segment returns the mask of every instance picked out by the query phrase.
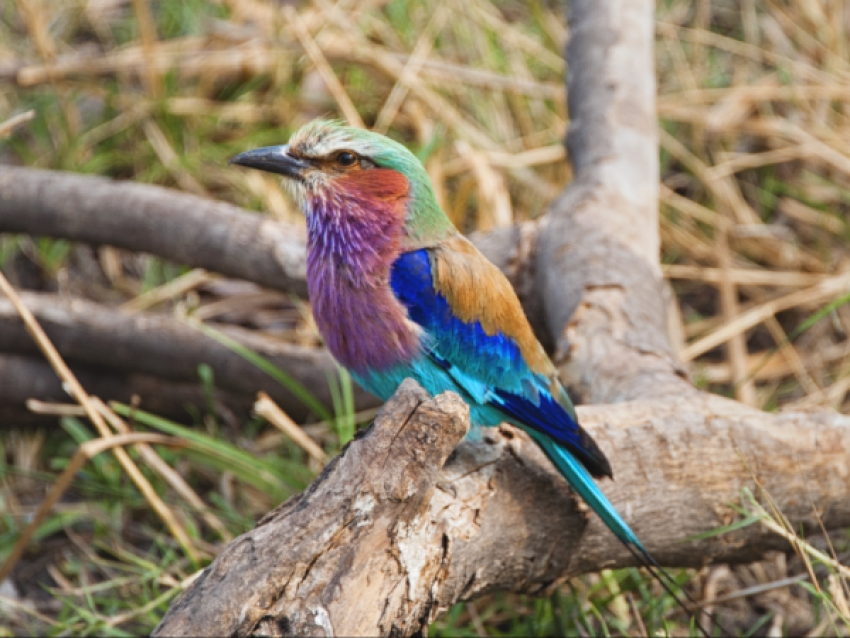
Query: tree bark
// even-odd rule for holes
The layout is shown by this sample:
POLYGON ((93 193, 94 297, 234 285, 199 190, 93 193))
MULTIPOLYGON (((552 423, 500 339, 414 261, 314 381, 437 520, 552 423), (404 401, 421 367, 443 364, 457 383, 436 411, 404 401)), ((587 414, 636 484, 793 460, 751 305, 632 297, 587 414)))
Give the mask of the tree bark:
MULTIPOLYGON (((380 413, 372 427, 344 450, 306 491, 269 513, 256 528, 228 545, 166 614, 154 635, 412 635, 456 603, 498 590, 539 593, 579 573, 634 565, 633 558, 595 516, 589 517, 534 443, 525 434, 507 425, 492 431, 481 441, 458 443, 466 430, 468 411, 461 399, 450 392, 432 399, 409 379, 380 413)), ((734 520, 732 507, 744 486, 757 493, 757 479, 797 530, 818 531, 814 505, 829 530, 850 525, 850 418, 835 414, 775 415, 739 410, 712 414, 704 405, 685 397, 678 401, 644 401, 605 406, 579 406, 579 418, 605 450, 618 474, 616 483, 605 481, 603 489, 661 564, 699 567, 709 562, 756 561, 769 550, 787 546, 759 524, 695 543, 681 540, 734 520)))
MULTIPOLYGON (((139 399, 138 408, 174 420, 185 421, 189 415, 186 405, 206 407, 208 399, 200 382, 177 382, 146 374, 73 363, 71 367, 74 374, 90 394, 126 403, 139 399)), ((71 400, 59 378, 47 362, 41 357, 2 353, 0 357, 0 422, 7 427, 28 427, 38 425, 49 425, 55 422, 55 415, 32 413, 27 407, 28 400, 35 399, 46 402, 67 403, 71 400)), ((254 397, 216 388, 214 399, 219 409, 223 406, 243 418, 251 412, 254 397)))
POLYGON ((541 222, 537 256, 537 286, 546 301, 546 318, 550 331, 556 336, 562 373, 586 403, 606 403, 644 397, 695 392, 682 376, 667 339, 659 257, 660 243, 657 212, 659 175, 654 61, 654 27, 651 2, 570 3, 568 103, 572 119, 566 145, 576 177, 541 222))
POLYGON ((25 233, 35 236, 53 236, 95 245, 104 244, 158 255, 182 264, 189 264, 255 282, 261 285, 306 296, 305 234, 293 226, 242 210, 232 205, 150 185, 115 181, 100 177, 8 166, 4 166, 0 176, 0 232, 25 233))

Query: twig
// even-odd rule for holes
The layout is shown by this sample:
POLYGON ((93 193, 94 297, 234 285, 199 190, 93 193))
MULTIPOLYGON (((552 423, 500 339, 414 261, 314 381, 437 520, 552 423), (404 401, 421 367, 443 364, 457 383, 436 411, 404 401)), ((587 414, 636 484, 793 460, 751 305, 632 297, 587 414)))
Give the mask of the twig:
POLYGON ((153 97, 158 98, 162 93, 162 86, 158 70, 152 62, 157 42, 156 26, 148 0, 133 0, 133 5, 142 42, 142 48, 146 62, 145 67, 147 78, 147 87, 153 97))
POLYGON ((818 304, 832 299, 850 289, 850 270, 828 278, 813 286, 761 304, 754 308, 739 315, 732 321, 723 325, 716 330, 702 338, 686 346, 679 354, 681 361, 689 361, 706 352, 728 341, 731 337, 760 323, 766 318, 774 315, 779 312, 805 304, 818 304))
POLYGON ((28 604, 10 597, 0 594, 0 602, 4 607, 8 607, 19 610, 32 616, 43 622, 49 626, 54 627, 58 626, 59 622, 41 613, 34 609, 32 603, 28 604))
MULTIPOLYGON (((226 542, 231 540, 232 536, 224 524, 208 507, 177 471, 165 462, 149 444, 141 443, 134 446, 146 463, 162 477, 194 510, 198 512, 211 528, 217 532, 222 540, 226 542)), ((131 434, 131 430, 124 420, 119 417, 111 408, 98 398, 94 396, 93 401, 97 409, 119 434, 131 434)))
POLYGON ((108 627, 115 627, 157 608, 175 595, 179 593, 180 590, 170 589, 159 596, 142 605, 131 610, 105 619, 104 624, 108 627))
MULTIPOLYGON (((732 266, 732 256, 729 245, 729 223, 724 223, 716 230, 716 245, 721 276, 718 286, 720 295, 721 314, 727 323, 734 321, 739 315, 738 292, 737 286, 732 282, 728 274, 732 266)), ((726 344, 726 353, 732 372, 736 398, 743 403, 756 408, 757 400, 754 382, 747 374, 747 346, 744 333, 739 333, 731 337, 726 344)))
POLYGON ((692 609, 702 608, 743 598, 760 594, 810 580, 807 574, 797 576, 783 579, 738 590, 730 594, 699 601, 697 605, 688 604, 688 607, 692 609))
POLYGON ((329 459, 323 450, 281 409, 274 402, 265 392, 259 392, 254 407, 255 412, 266 419, 291 439, 323 467, 328 463, 329 459))
POLYGON ((195 177, 181 165, 180 158, 157 123, 151 118, 146 118, 142 123, 142 128, 152 148, 162 164, 173 177, 182 190, 201 196, 208 196, 207 191, 195 177))
POLYGON ((144 293, 122 304, 119 309, 128 313, 136 313, 183 294, 208 282, 219 278, 220 276, 200 268, 196 268, 170 281, 144 293))
POLYGON ((74 480, 76 474, 88 460, 109 449, 124 451, 123 446, 140 442, 177 446, 183 445, 179 438, 157 433, 133 433, 131 434, 113 435, 88 441, 82 444, 58 478, 40 505, 29 524, 21 534, 0 569, 0 583, 9 576, 32 538, 51 509, 74 480))
POLYGON ((631 592, 626 592, 626 595, 632 615, 638 627, 639 635, 642 636, 647 636, 651 635, 647 631, 633 596, 631 592))
POLYGON ((336 101, 350 125, 360 128, 366 128, 363 121, 345 89, 334 73, 321 50, 313 39, 293 6, 287 4, 284 8, 284 15, 289 23, 292 30, 302 45, 336 101))
POLYGON ((26 405, 28 409, 34 413, 39 414, 61 416, 86 416, 85 409, 78 404, 62 404, 42 401, 35 399, 28 399, 26 405))
MULTIPOLYGON (((794 287, 809 287, 815 285, 828 278, 828 275, 795 271, 778 271, 749 268, 733 268, 728 271, 729 280, 738 285, 794 287)), ((676 264, 666 264, 662 266, 665 278, 698 281, 709 283, 717 283, 721 280, 722 274, 721 269, 717 268, 676 264)))
POLYGON ((425 60, 430 53, 433 47, 434 40, 442 29, 448 14, 444 1, 440 2, 436 8, 433 15, 417 41, 413 51, 405 64, 404 69, 395 84, 379 113, 374 126, 376 132, 385 133, 395 118, 399 108, 407 95, 409 82, 411 78, 419 73, 425 60))
MULTIPOLYGON (((776 523, 764 508, 750 495, 747 504, 752 511, 760 516, 760 523, 769 530, 785 539, 802 554, 808 554, 824 564, 835 570, 845 578, 850 578, 850 568, 840 563, 803 540, 795 533, 776 523)), ((812 571, 809 576, 817 587, 817 580, 812 571)))
POLYGON ((32 109, 12 117, 0 123, 0 139, 9 137, 15 128, 33 119, 36 115, 36 111, 32 109))

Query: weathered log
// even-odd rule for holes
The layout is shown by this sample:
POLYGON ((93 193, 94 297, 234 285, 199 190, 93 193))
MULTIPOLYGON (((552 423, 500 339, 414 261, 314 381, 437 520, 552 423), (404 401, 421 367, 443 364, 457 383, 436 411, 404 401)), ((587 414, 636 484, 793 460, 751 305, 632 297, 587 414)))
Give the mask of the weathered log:
MULTIPOLYGON (((307 415, 308 409, 297 397, 265 373, 241 357, 195 329, 168 315, 128 314, 94 302, 39 293, 21 293, 22 299, 35 315, 59 351, 69 362, 99 369, 102 376, 112 372, 120 377, 130 374, 137 374, 181 384, 198 383, 198 366, 203 363, 211 366, 216 387, 251 402, 260 390, 265 391, 294 418, 301 419, 307 415)), ((336 373, 336 365, 326 349, 303 347, 234 326, 219 325, 222 332, 267 358, 304 386, 324 405, 333 405, 327 377, 336 373)), ((39 354, 36 345, 29 337, 17 312, 9 300, 0 297, 0 352, 19 354, 39 354)), ((354 395, 359 408, 375 406, 377 400, 357 387, 354 395)), ((47 399, 34 385, 30 398, 47 399)), ((120 398, 112 393, 101 395, 103 399, 120 398)), ((106 384, 103 389, 118 390, 106 384)), ((0 406, 4 394, 0 391, 0 406)))
MULTIPOLYGON (((539 593, 575 574, 633 565, 633 558, 596 517, 588 518, 561 478, 525 434, 507 425, 487 433, 481 442, 465 441, 449 456, 466 430, 468 408, 451 392, 432 399, 412 381, 407 381, 382 411, 371 428, 348 447, 305 492, 272 511, 255 528, 227 546, 163 618, 154 635, 412 635, 457 602, 499 590, 539 593)), ((609 456, 618 475, 616 482, 605 481, 602 488, 662 564, 699 567, 711 561, 753 561, 786 544, 758 524, 716 538, 687 543, 681 540, 729 522, 743 486, 757 493, 757 479, 797 529, 819 530, 813 503, 829 530, 850 525, 850 418, 830 413, 773 415, 740 410, 735 402, 720 400, 710 407, 686 397, 679 401, 651 401, 579 407, 579 417, 609 456)))
POLYGON ((169 189, 136 183, 115 181, 100 177, 2 165, 0 172, 0 232, 27 233, 36 236, 53 236, 95 245, 107 245, 160 255, 177 263, 196 266, 255 282, 261 285, 306 296, 305 234, 296 228, 223 202, 217 202, 169 189))
MULTIPOLYGON (((187 405, 195 406, 199 410, 207 410, 209 400, 200 382, 179 382, 139 373, 73 363, 72 371, 89 393, 105 399, 128 403, 137 397, 141 409, 168 418, 184 422, 190 418, 187 405)), ((46 402, 67 403, 71 400, 57 375, 43 357, 9 354, 0 354, 0 423, 4 429, 54 423, 56 416, 32 413, 27 407, 27 400, 34 399, 46 402)), ((246 394, 236 394, 216 387, 214 399, 218 406, 222 406, 240 416, 247 416, 252 410, 254 398, 246 394)))

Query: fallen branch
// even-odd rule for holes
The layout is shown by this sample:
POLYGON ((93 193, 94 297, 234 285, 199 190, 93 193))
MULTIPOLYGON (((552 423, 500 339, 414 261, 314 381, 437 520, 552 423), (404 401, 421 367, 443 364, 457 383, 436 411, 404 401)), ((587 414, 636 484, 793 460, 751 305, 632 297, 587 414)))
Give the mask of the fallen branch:
POLYGON ((0 232, 25 233, 35 236, 53 236, 95 245, 104 244, 158 255, 174 261, 249 280, 261 285, 306 296, 305 269, 305 237, 298 229, 222 202, 217 202, 173 190, 129 182, 119 182, 99 177, 8 166, 4 166, 0 176, 0 232))
MULTIPOLYGON (((187 404, 204 411, 208 406, 208 400, 199 382, 178 382, 149 375, 74 363, 69 366, 90 394, 129 404, 137 396, 140 409, 172 419, 184 421, 187 417, 187 404)), ((67 403, 70 397, 44 358, 29 355, 0 354, 0 421, 4 428, 12 426, 20 427, 55 422, 55 415, 32 413, 27 407, 27 400, 34 399, 51 403, 67 403)), ((216 388, 215 399, 217 406, 223 406, 238 415, 249 415, 252 405, 251 397, 216 388)))
MULTIPOLYGON (((634 565, 633 558, 595 516, 588 519, 565 484, 526 435, 507 425, 490 432, 481 443, 465 442, 449 455, 466 431, 468 408, 451 392, 432 399, 412 381, 407 381, 380 413, 372 427, 344 451, 306 491, 269 513, 256 528, 228 545, 163 618, 154 635, 412 635, 457 602, 501 589, 538 594, 569 577, 585 572, 634 565)), ((757 478, 796 529, 819 530, 816 506, 828 530, 850 525, 850 418, 833 414, 741 415, 734 402, 721 400, 712 407, 730 406, 729 414, 713 413, 686 400, 579 407, 579 416, 617 468, 617 481, 601 485, 661 564, 699 567, 708 562, 755 561, 769 550, 788 547, 786 541, 757 524, 696 543, 681 540, 731 522, 742 487, 755 491, 757 478)))
MULTIPOLYGON (((129 315, 94 302, 37 293, 22 293, 22 299, 35 315, 63 357, 74 363, 99 368, 102 374, 110 370, 126 375, 136 375, 136 381, 145 384, 150 376, 180 384, 199 384, 198 367, 202 362, 212 367, 215 387, 252 402, 259 390, 265 391, 294 418, 300 419, 307 415, 307 408, 296 397, 261 370, 200 332, 169 316, 144 314, 129 315)), ((278 340, 239 327, 220 325, 219 330, 265 357, 307 388, 322 404, 332 405, 327 376, 336 374, 336 364, 324 349, 302 347, 278 340)), ((36 354, 36 347, 27 336, 18 314, 7 299, 0 297, 0 353, 36 354)), ((361 390, 355 389, 356 403, 361 408, 376 405, 376 400, 361 390)), ((33 385, 30 397, 40 399, 51 398, 38 392, 39 385, 33 385)), ((122 391, 126 386, 116 379, 112 391, 122 391)), ((114 393, 97 394, 103 398, 118 398, 114 393)))

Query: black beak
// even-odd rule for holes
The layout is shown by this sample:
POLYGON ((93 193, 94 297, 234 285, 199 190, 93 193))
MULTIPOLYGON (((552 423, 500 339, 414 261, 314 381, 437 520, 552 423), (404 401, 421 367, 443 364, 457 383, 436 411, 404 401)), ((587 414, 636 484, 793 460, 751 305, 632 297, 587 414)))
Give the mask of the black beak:
POLYGON ((288 145, 265 147, 244 152, 232 158, 229 163, 283 175, 290 178, 301 179, 305 170, 312 166, 307 162, 290 155, 288 145))

